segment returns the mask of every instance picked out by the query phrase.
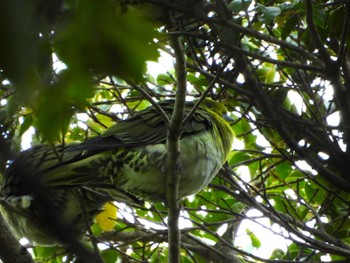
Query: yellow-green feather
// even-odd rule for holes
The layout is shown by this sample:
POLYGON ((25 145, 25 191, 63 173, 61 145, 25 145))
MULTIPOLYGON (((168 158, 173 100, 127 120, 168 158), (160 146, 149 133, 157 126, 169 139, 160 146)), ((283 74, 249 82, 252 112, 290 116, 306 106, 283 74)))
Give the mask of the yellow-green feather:
MULTIPOLYGON (((73 145, 57 146, 55 150, 49 145, 39 145, 21 153, 8 169, 0 183, 2 196, 16 207, 24 210, 30 217, 26 218, 15 215, 3 208, 3 213, 18 235, 25 236, 35 242, 50 244, 59 242, 49 228, 51 228, 42 216, 45 209, 40 208, 41 202, 36 200, 36 190, 40 187, 44 188, 44 193, 48 195, 52 209, 57 212, 59 220, 76 234, 81 235, 86 228, 86 218, 89 222, 100 210, 105 202, 116 200, 137 205, 139 197, 152 201, 163 201, 165 196, 166 170, 165 164, 167 150, 166 146, 167 128, 163 119, 154 108, 149 108, 126 120, 118 123, 109 129, 101 136, 90 139, 83 143, 73 145)), ((209 100, 204 100, 196 112, 184 126, 180 141, 181 149, 182 176, 180 183, 180 197, 194 194, 204 188, 213 178, 225 162, 230 151, 234 135, 232 129, 223 117, 226 113, 226 108, 220 103, 209 100)), ((167 115, 172 115, 173 105, 170 101, 160 103, 167 115)), ((189 103, 184 114, 189 114, 194 103, 189 103)))

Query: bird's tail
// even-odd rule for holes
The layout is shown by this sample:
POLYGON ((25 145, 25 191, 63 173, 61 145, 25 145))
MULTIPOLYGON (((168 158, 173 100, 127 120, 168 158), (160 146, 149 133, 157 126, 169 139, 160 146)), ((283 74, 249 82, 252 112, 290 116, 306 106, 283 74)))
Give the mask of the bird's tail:
POLYGON ((100 152, 85 151, 77 148, 76 145, 61 145, 54 147, 41 145, 30 149, 21 153, 20 155, 10 166, 2 181, 3 196, 14 196, 35 195, 35 193, 43 189, 48 190, 54 190, 74 188, 89 192, 94 195, 104 197, 108 200, 114 200, 123 202, 134 205, 140 204, 140 201, 134 196, 124 191, 118 187, 118 179, 115 175, 117 174, 118 166, 115 160, 122 150, 111 150, 100 152))

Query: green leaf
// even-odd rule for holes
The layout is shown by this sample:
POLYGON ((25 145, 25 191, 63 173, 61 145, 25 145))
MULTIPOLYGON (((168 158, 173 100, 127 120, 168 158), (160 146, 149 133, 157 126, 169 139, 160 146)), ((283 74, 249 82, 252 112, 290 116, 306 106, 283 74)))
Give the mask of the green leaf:
POLYGON ((113 263, 117 262, 118 256, 118 251, 114 249, 106 249, 108 250, 103 250, 101 254, 102 257, 105 263, 113 263))
POLYGON ((330 14, 329 18, 329 22, 327 25, 332 33, 333 34, 338 38, 340 38, 342 33, 343 33, 343 24, 345 15, 345 11, 344 8, 340 8, 333 10, 330 14))
POLYGON ((283 162, 279 164, 275 167, 275 171, 276 171, 278 176, 282 179, 284 180, 285 179, 288 177, 292 170, 292 168, 290 164, 285 162, 283 162))
POLYGON ((152 60, 156 60, 158 56, 157 47, 152 44, 153 39, 157 34, 152 23, 142 15, 142 12, 138 10, 132 10, 124 13, 118 12, 114 1, 108 0, 97 1, 91 0, 87 0, 77 9, 71 10, 72 15, 68 23, 62 24, 59 28, 54 47, 59 56, 75 74, 84 74, 92 71, 96 74, 110 74, 118 76, 122 78, 130 78, 138 81, 142 80, 146 67, 146 61, 152 60))
POLYGON ((286 212, 286 207, 284 203, 284 198, 283 198, 280 196, 275 196, 272 198, 275 203, 274 205, 274 209, 283 213, 286 212))
POLYGON ((37 74, 37 70, 35 60, 36 49, 38 43, 33 36, 37 29, 33 18, 35 15, 34 5, 27 1, 3 1, 0 10, 0 22, 2 26, 0 28, 0 33, 4 41, 0 41, 0 62, 1 74, 8 78, 16 85, 16 89, 20 92, 22 98, 29 100, 38 83, 37 74))
POLYGON ((239 202, 237 202, 231 207, 232 208, 230 209, 236 213, 242 213, 246 207, 246 205, 239 202))
POLYGON ((258 76, 260 80, 266 83, 273 83, 275 78, 276 71, 275 69, 275 65, 270 63, 263 63, 256 71, 258 76))
MULTIPOLYGON (((228 46, 232 45, 235 46, 238 44, 240 35, 240 31, 228 27, 222 26, 218 28, 220 29, 219 30, 218 35, 220 40, 223 44, 228 46)), ((231 21, 236 24, 241 25, 242 23, 242 18, 240 17, 236 17, 238 18, 232 18, 231 21)))
POLYGON ((281 9, 279 7, 275 6, 267 6, 269 7, 261 6, 261 5, 259 6, 262 13, 263 14, 259 17, 259 21, 263 22, 267 24, 271 24, 277 16, 281 13, 281 9))
POLYGON ((94 236, 96 236, 100 235, 103 231, 97 223, 95 223, 91 226, 91 230, 94 236))
POLYGON ((294 181, 305 177, 305 174, 299 170, 294 170, 287 176, 289 177, 285 178, 286 182, 294 182, 294 181))
POLYGON ((63 261, 58 257, 56 257, 52 258, 53 255, 62 253, 62 249, 57 247, 50 247, 40 246, 36 246, 33 248, 33 252, 35 256, 35 259, 38 260, 53 263, 60 263, 63 261))
POLYGON ((19 97, 15 94, 11 96, 7 99, 6 108, 7 118, 12 118, 19 112, 21 105, 20 106, 20 101, 19 97))
POLYGON ((43 96, 39 102, 36 109, 37 123, 37 127, 39 134, 41 134, 43 139, 51 142, 59 140, 66 132, 73 112, 72 111, 70 105, 66 105, 65 101, 56 100, 60 97, 56 97, 49 95, 47 96, 43 96))
POLYGON ((297 213, 298 217, 302 220, 304 220, 310 210, 308 210, 310 209, 304 206, 300 206, 296 208, 297 213))
POLYGON ((187 79, 195 88, 201 91, 204 91, 206 87, 207 89, 208 83, 208 82, 206 78, 202 75, 201 75, 198 77, 193 74, 188 74, 187 79))
POLYGON ((326 18, 326 14, 325 9, 321 7, 317 7, 317 5, 313 5, 313 13, 314 17, 313 17, 315 25, 321 28, 324 28, 325 24, 327 20, 326 18))
MULTIPOLYGON (((43 140, 51 141, 52 142, 61 139, 61 136, 66 134, 72 115, 76 109, 83 109, 87 104, 87 99, 93 95, 92 82, 85 75, 83 76, 78 74, 74 75, 72 71, 66 70, 60 72, 57 77, 59 80, 51 85, 40 87, 36 93, 36 98, 32 105, 35 114, 36 120, 35 124, 39 134, 42 136, 43 140)), ((26 123, 22 129, 23 133, 30 123, 26 123)))
POLYGON ((169 74, 160 74, 158 75, 156 80, 158 85, 165 86, 165 85, 174 84, 175 82, 175 81, 174 77, 169 74))
POLYGON ((72 129, 70 135, 70 139, 73 141, 81 141, 85 138, 86 134, 85 134, 86 132, 82 129, 80 127, 76 127, 72 129))
POLYGON ((233 153, 232 157, 229 160, 229 165, 234 165, 243 161, 250 159, 252 157, 247 153, 242 151, 238 151, 238 152, 233 153))
POLYGON ((281 36, 281 37, 284 41, 296 27, 297 23, 299 22, 298 20, 298 16, 294 15, 290 15, 292 16, 287 17, 286 21, 282 27, 281 36))
POLYGON ((252 242, 253 247, 257 248, 261 247, 261 242, 257 236, 251 231, 248 229, 246 229, 246 232, 249 236, 251 240, 251 244, 252 242))
POLYGON ((247 10, 250 5, 252 1, 250 0, 232 0, 228 5, 229 9, 233 12, 235 13, 239 13, 241 11, 247 11, 247 10))
POLYGON ((20 127, 19 131, 19 135, 22 136, 24 132, 25 133, 33 124, 33 117, 30 113, 30 115, 25 115, 23 118, 23 122, 20 127))
POLYGON ((293 243, 292 244, 288 246, 288 252, 284 254, 288 254, 289 255, 288 259, 294 259, 300 252, 300 248, 297 244, 293 243))
POLYGON ((275 249, 274 251, 273 249, 272 255, 271 253, 270 259, 277 259, 277 260, 282 258, 285 253, 284 252, 282 249, 275 249))
POLYGON ((304 190, 309 202, 313 204, 322 204, 325 199, 327 194, 325 190, 314 183, 315 182, 310 181, 310 182, 305 184, 304 190))

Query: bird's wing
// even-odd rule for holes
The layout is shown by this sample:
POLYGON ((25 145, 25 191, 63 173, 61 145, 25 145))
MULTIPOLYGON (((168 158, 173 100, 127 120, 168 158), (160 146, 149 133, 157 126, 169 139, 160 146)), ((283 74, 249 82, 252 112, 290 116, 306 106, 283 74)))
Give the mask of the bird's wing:
MULTIPOLYGON (((78 149, 88 151, 92 153, 113 149, 138 146, 161 143, 165 143, 167 134, 167 127, 165 121, 155 108, 151 107, 143 111, 136 113, 133 117, 119 122, 107 130, 100 136, 88 140, 72 148, 72 150, 78 149)), ((206 111, 198 110, 185 125, 183 129, 182 137, 190 135, 207 129, 212 126, 210 115, 206 111)), ((173 105, 165 105, 161 104, 164 111, 170 119, 173 109, 173 105)), ((188 114, 192 107, 187 107, 184 114, 188 114)))
POLYGON ((89 157, 84 156, 82 152, 77 150, 70 150, 77 145, 58 145, 54 147, 49 145, 38 145, 20 153, 14 162, 10 165, 5 174, 0 181, 0 193, 2 197, 8 198, 28 195, 33 196, 53 194, 49 190, 69 189, 73 187, 83 187, 79 190, 87 193, 87 196, 94 196, 100 200, 109 199, 117 200, 134 205, 141 205, 140 200, 133 195, 128 193, 114 185, 107 184, 102 182, 96 178, 98 167, 93 168, 93 163, 89 163, 89 157))

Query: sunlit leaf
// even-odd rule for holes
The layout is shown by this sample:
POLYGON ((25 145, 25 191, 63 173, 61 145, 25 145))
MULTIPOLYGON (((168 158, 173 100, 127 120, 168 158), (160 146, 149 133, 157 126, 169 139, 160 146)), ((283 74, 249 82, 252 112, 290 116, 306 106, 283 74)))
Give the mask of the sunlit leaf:
POLYGON ((251 231, 248 229, 246 229, 246 233, 249 235, 251 242, 253 246, 253 247, 257 248, 261 247, 261 242, 257 236, 251 231))

